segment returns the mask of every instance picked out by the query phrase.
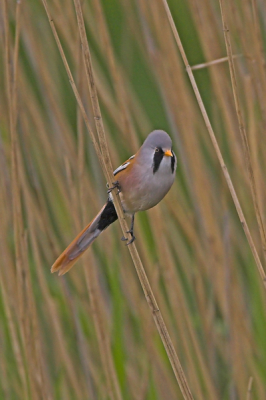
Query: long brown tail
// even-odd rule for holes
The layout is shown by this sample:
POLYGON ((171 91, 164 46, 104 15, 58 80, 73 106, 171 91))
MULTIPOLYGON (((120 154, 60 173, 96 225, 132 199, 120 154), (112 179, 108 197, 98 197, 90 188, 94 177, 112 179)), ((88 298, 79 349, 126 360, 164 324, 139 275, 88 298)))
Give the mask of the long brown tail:
POLYGON ((51 273, 59 271, 59 276, 63 275, 68 272, 84 252, 99 235, 105 229, 118 218, 113 204, 111 200, 108 200, 107 202, 96 216, 80 233, 70 244, 64 251, 57 259, 51 269, 51 273))

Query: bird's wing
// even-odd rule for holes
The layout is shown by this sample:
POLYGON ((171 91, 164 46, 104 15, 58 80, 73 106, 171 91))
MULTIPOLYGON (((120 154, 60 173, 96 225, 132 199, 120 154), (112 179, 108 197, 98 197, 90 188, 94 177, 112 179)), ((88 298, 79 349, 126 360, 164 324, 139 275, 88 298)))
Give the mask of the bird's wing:
POLYGON ((113 172, 114 176, 120 172, 124 170, 130 165, 132 159, 133 160, 135 157, 135 155, 132 156, 126 161, 121 165, 113 172))

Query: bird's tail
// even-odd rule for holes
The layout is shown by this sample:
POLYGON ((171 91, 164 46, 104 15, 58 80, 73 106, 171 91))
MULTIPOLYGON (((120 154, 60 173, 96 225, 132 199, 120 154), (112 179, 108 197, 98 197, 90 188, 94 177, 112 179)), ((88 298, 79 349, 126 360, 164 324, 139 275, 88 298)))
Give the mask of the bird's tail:
POLYGON ((83 253, 100 234, 106 228, 117 219, 117 215, 112 201, 109 199, 107 202, 96 216, 82 231, 70 244, 64 251, 57 259, 51 269, 51 273, 59 271, 59 276, 64 275, 76 262, 83 253))

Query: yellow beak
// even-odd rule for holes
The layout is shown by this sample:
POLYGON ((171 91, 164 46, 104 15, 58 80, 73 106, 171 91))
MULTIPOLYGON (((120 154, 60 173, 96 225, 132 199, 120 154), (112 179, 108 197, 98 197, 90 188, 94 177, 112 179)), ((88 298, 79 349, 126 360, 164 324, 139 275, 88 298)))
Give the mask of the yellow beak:
POLYGON ((172 157, 173 155, 171 150, 169 149, 170 150, 166 150, 164 154, 166 156, 172 157))

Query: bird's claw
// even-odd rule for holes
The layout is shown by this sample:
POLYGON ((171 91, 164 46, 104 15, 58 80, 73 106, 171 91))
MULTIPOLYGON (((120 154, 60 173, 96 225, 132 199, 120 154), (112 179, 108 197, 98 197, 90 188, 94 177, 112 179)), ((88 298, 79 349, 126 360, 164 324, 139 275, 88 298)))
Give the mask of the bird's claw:
POLYGON ((121 188, 119 182, 117 181, 113 182, 112 181, 113 186, 109 188, 108 188, 107 192, 108 194, 112 192, 116 187, 118 190, 117 194, 121 192, 121 188))
MULTIPOLYGON (((136 238, 134 235, 132 230, 130 230, 125 233, 129 233, 131 235, 131 239, 126 243, 127 246, 134 242, 136 238)), ((127 239, 124 235, 121 239, 123 241, 127 241, 128 239, 128 237, 127 239)))
POLYGON ((132 234, 132 237, 130 241, 126 243, 127 246, 131 244, 135 241, 136 237, 132 234))

